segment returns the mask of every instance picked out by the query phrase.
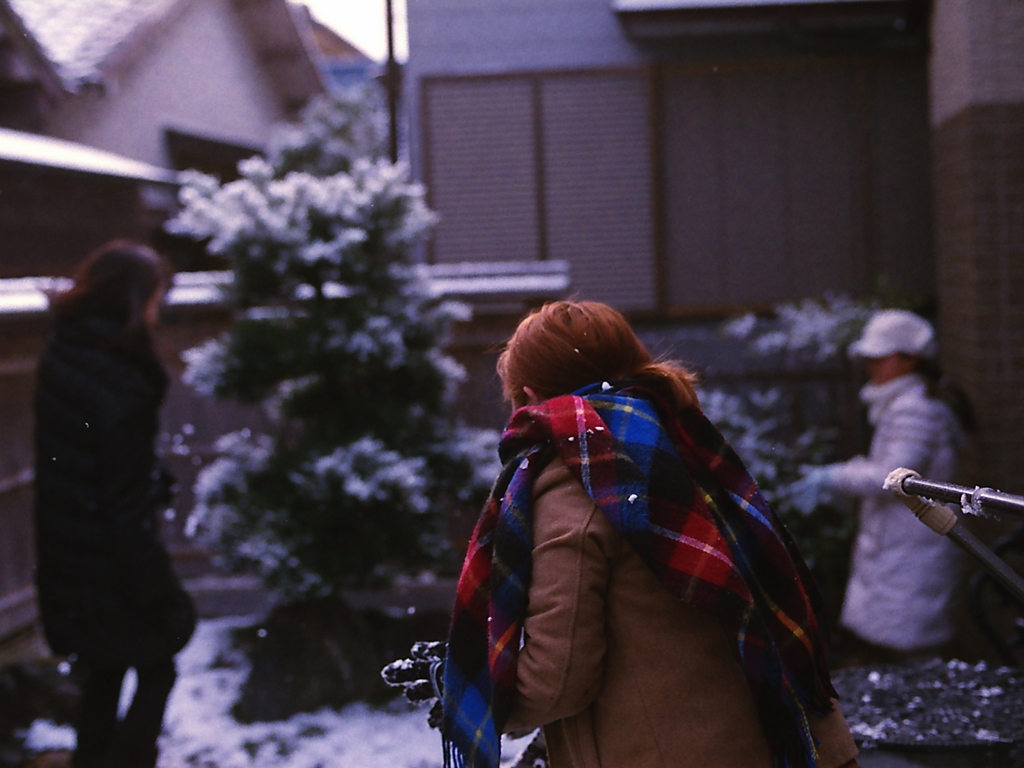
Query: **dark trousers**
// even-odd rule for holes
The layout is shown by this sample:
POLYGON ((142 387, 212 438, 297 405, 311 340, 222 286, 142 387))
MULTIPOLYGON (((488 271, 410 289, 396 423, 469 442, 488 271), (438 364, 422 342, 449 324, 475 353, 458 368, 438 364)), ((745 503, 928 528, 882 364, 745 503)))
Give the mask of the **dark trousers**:
POLYGON ((123 719, 118 722, 117 713, 121 687, 127 667, 88 667, 83 670, 82 690, 77 723, 77 746, 72 762, 73 768, 154 768, 157 756, 156 742, 161 730, 166 702, 177 676, 173 658, 147 666, 136 668, 138 684, 131 706, 123 719))

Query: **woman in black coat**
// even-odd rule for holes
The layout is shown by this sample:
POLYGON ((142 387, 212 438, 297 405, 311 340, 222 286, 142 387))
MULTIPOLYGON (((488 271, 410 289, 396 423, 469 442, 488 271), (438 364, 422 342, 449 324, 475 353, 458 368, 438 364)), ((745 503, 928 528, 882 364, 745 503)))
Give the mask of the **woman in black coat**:
POLYGON ((165 261, 147 247, 118 240, 95 251, 79 267, 72 289, 50 298, 55 321, 52 337, 40 358, 35 404, 37 585, 44 632, 53 653, 76 659, 84 674, 73 768, 153 768, 166 701, 176 677, 173 655, 186 644, 195 626, 194 608, 175 575, 159 536, 157 510, 169 500, 170 477, 159 469, 154 450, 159 410, 169 381, 152 348, 150 338, 171 273, 165 261), (136 669, 138 684, 131 708, 120 723, 117 718, 119 693, 128 668, 136 669))

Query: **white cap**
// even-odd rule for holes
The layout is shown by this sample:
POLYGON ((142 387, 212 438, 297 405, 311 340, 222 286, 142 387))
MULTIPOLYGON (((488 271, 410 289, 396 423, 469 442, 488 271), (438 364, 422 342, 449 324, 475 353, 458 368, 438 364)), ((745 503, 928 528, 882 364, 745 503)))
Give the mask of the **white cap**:
POLYGON ((882 310, 873 315, 864 328, 860 338, 850 345, 848 353, 851 357, 872 358, 880 358, 895 353, 902 353, 923 357, 933 357, 937 352, 934 331, 930 323, 914 313, 903 310, 882 310))

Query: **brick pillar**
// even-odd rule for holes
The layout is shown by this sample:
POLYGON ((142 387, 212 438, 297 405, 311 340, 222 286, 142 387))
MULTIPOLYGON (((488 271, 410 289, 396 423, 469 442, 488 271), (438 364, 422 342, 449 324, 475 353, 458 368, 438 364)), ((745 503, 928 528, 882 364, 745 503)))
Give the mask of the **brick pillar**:
POLYGON ((939 304, 939 331, 944 365, 949 376, 967 391, 978 415, 976 482, 1024 494, 1024 4, 1018 0, 934 0, 930 77, 935 203, 936 281, 939 304))

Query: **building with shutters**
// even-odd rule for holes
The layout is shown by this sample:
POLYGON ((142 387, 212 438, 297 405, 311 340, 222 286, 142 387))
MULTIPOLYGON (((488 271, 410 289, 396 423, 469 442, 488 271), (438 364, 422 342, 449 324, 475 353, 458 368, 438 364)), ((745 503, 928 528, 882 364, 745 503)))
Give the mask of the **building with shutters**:
POLYGON ((945 368, 967 391, 978 411, 978 461, 970 479, 1019 492, 1024 486, 1024 292, 1024 5, 1014 0, 510 0, 415 0, 409 3, 409 56, 406 91, 411 114, 412 163, 441 219, 425 258, 433 262, 567 260, 578 296, 610 302, 660 338, 673 338, 685 357, 719 371, 738 364, 718 340, 693 346, 695 321, 832 291, 864 297, 883 279, 903 295, 935 300, 945 368))
POLYGON ((409 6, 410 54, 408 69, 415 138, 414 163, 441 218, 429 255, 431 261, 566 259, 572 264, 575 289, 583 296, 611 303, 623 310, 666 318, 714 314, 834 291, 864 295, 882 275, 895 284, 926 294, 933 290, 926 33, 920 2, 718 2, 626 0, 554 0, 483 4, 465 0, 419 0, 409 6))

